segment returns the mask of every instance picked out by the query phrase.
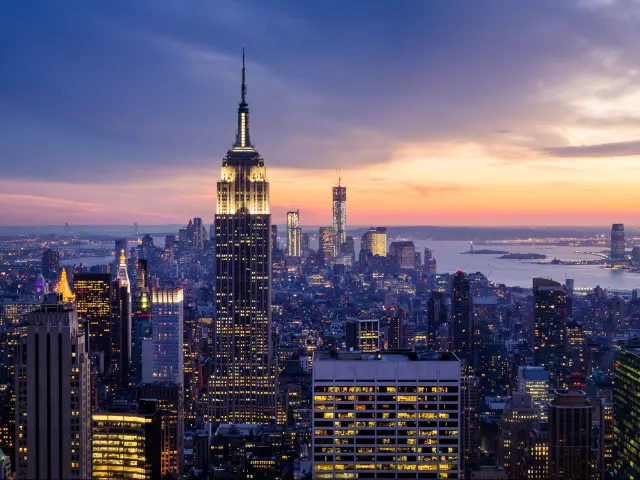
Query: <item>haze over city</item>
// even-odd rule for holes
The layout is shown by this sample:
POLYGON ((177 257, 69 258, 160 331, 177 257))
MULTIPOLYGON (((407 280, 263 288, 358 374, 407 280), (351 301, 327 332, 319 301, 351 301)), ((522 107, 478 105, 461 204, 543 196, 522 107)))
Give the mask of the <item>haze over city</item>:
POLYGON ((233 115, 239 93, 240 49, 246 45, 254 143, 269 161, 273 223, 283 223, 286 210, 300 207, 305 225, 321 225, 330 222, 331 188, 340 178, 349 189, 350 225, 607 225, 614 221, 640 224, 637 156, 640 152, 637 129, 640 88, 637 70, 640 7, 636 1, 449 1, 357 2, 162 2, 4 2, 0 8, 0 52, 4 66, 0 81, 0 202, 0 225, 176 223, 195 215, 211 221, 215 210, 215 189, 219 163, 236 131, 233 115))

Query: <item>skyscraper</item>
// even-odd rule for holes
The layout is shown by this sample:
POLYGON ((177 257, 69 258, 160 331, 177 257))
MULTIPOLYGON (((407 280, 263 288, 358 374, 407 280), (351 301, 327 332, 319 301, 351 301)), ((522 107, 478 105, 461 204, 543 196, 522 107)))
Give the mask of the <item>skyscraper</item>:
POLYGON ((290 257, 301 257, 301 231, 299 227, 299 210, 287 212, 287 255, 290 257))
POLYGON ((175 383, 161 382, 154 382, 147 384, 141 384, 136 387, 136 394, 138 401, 149 399, 155 400, 157 407, 160 411, 162 422, 161 453, 161 475, 164 476, 174 471, 179 476, 182 472, 184 453, 183 443, 184 439, 184 393, 183 386, 175 383))
POLYGON ((521 478, 522 467, 519 463, 519 451, 522 447, 518 437, 532 428, 539 418, 539 410, 533 405, 531 395, 526 393, 514 392, 511 401, 505 409, 499 425, 499 435, 497 455, 498 459, 498 464, 503 466, 507 471, 510 478, 521 478))
POLYGON ((310 240, 309 233, 307 232, 302 232, 301 235, 301 257, 305 259, 309 257, 310 251, 310 240))
POLYGON ((395 241, 390 244, 389 249, 389 256, 392 262, 399 268, 405 270, 412 270, 416 268, 415 246, 413 241, 395 241))
POLYGON ((333 263, 335 256, 336 242, 336 238, 335 231, 333 227, 320 227, 319 232, 319 255, 322 261, 325 265, 329 265, 333 263))
POLYGON ((126 238, 119 238, 115 240, 115 246, 114 261, 112 267, 112 274, 117 277, 118 268, 120 264, 120 257, 122 252, 125 251, 125 260, 126 258, 127 250, 127 246, 128 242, 126 238))
POLYGON ((137 270, 135 295, 132 300, 132 325, 133 335, 132 358, 132 373, 136 382, 141 381, 142 371, 142 343, 144 339, 150 339, 152 334, 151 307, 151 297, 148 286, 148 260, 139 258, 137 270))
POLYGON ((432 250, 428 248, 424 248, 423 271, 423 275, 433 275, 437 273, 437 264, 436 260, 433 256, 432 250))
POLYGON ((624 224, 613 224, 611 232, 611 260, 625 260, 625 239, 624 224))
POLYGON ((375 256, 385 257, 387 252, 387 231, 386 227, 371 227, 368 231, 363 234, 361 241, 361 249, 368 250, 375 256))
POLYGON ((111 342, 110 365, 111 371, 114 377, 114 383, 112 387, 112 395, 119 388, 128 389, 132 354, 131 302, 131 292, 124 251, 122 250, 118 267, 117 276, 112 282, 111 295, 111 319, 110 334, 111 342))
POLYGON ((453 336, 453 350, 460 359, 466 361, 467 366, 471 365, 472 356, 472 334, 473 330, 471 308, 470 282, 466 274, 462 271, 458 271, 454 274, 452 287, 451 304, 454 331, 453 336))
POLYGON ((549 373, 545 367, 537 366, 518 366, 518 392, 522 393, 526 393, 531 396, 533 406, 538 409, 540 419, 547 421, 548 402, 551 400, 549 386, 550 380, 549 373))
POLYGON ((43 252, 42 259, 42 271, 43 275, 46 279, 53 280, 57 280, 60 258, 60 252, 48 249, 43 252))
POLYGON ((108 366, 110 361, 111 343, 110 331, 111 311, 111 275, 104 273, 77 273, 74 278, 74 287, 76 294, 77 315, 80 321, 87 322, 89 329, 89 353, 102 352, 104 356, 104 365, 108 366))
POLYGON ((534 365, 543 366, 548 370, 550 377, 550 389, 565 388, 567 368, 567 330, 566 307, 566 289, 562 284, 548 279, 540 278, 533 278, 534 311, 534 348, 533 357, 534 365))
POLYGON ((594 468, 596 464, 596 453, 592 446, 592 405, 588 402, 584 393, 580 392, 558 393, 549 405, 549 466, 548 479, 563 480, 567 479, 576 480, 593 478, 594 468))
POLYGON ((615 457, 614 470, 617 478, 640 478, 640 445, 638 441, 638 432, 640 432, 640 397, 638 393, 640 389, 640 345, 621 347, 617 352, 615 365, 613 395, 614 403, 614 433, 613 437, 615 457))
POLYGON ((75 306, 62 301, 61 294, 54 293, 45 295, 44 303, 36 310, 27 315, 27 333, 21 337, 16 366, 16 435, 17 473, 19 479, 51 478, 80 479, 90 478, 90 365, 84 337, 79 330, 75 306))
POLYGON ((245 66, 243 54, 241 101, 238 110, 238 127, 236 141, 223 160, 220 180, 217 185, 218 194, 215 221, 216 249, 216 329, 214 365, 213 373, 209 380, 208 416, 210 420, 228 423, 267 423, 276 416, 276 371, 272 356, 271 313, 271 219, 269 209, 269 188, 264 160, 251 144, 249 128, 249 109, 246 99, 245 66))
POLYGON ((184 385, 184 371, 183 364, 184 360, 183 349, 184 322, 183 305, 183 288, 157 288, 153 290, 152 301, 153 374, 154 380, 174 383, 184 385))
POLYGON ((334 255, 337 256, 342 253, 343 246, 346 241, 346 187, 340 185, 340 178, 339 180, 339 185, 333 187, 333 228, 335 232, 335 246, 334 244, 335 251, 334 255))

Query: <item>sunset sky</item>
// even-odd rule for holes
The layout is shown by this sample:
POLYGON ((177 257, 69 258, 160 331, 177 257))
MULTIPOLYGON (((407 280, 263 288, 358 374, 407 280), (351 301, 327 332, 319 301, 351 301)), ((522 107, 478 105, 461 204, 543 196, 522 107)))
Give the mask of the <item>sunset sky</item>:
POLYGON ((223 156, 234 140, 240 88, 241 45, 246 44, 248 99, 251 110, 251 138, 267 162, 274 222, 282 224, 286 210, 300 208, 302 225, 330 224, 332 187, 340 175, 347 188, 347 216, 350 225, 571 225, 640 224, 640 2, 632 0, 447 0, 291 1, 118 0, 106 2, 6 0, 0 4, 0 225, 72 224, 183 223, 197 215, 210 224, 215 210, 215 189, 223 156))

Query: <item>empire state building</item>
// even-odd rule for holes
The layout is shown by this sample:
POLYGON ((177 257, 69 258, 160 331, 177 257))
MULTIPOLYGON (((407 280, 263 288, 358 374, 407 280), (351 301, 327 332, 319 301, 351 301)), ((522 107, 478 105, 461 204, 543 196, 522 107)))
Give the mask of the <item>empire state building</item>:
POLYGON ((216 263, 216 303, 215 350, 212 375, 209 379, 208 420, 218 423, 267 423, 276 417, 276 368, 272 353, 271 322, 271 256, 270 239, 271 221, 269 209, 269 188, 264 160, 251 144, 249 130, 249 110, 246 98, 244 55, 243 51, 241 98, 238 110, 236 141, 222 161, 221 178, 217 185, 217 203, 215 221, 216 263))

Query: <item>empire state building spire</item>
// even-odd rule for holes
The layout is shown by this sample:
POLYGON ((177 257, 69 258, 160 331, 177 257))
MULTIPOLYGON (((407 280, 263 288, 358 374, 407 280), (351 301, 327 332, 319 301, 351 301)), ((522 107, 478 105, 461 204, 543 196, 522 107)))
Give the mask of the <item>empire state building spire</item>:
POLYGON ((246 82, 245 55, 243 46, 242 59, 242 73, 241 96, 241 102, 238 109, 238 127, 235 145, 233 147, 242 149, 247 148, 252 148, 250 140, 249 129, 249 111, 248 104, 246 101, 246 90, 247 92, 246 82))
POLYGON ((276 398, 277 370, 272 348, 271 307, 271 217, 269 211, 269 184, 264 160, 251 144, 249 137, 249 112, 246 96, 244 56, 243 50, 241 101, 238 110, 238 129, 235 144, 223 158, 220 179, 217 183, 217 199, 214 225, 216 252, 216 309, 213 365, 212 374, 208 379, 208 395, 206 420, 216 423, 267 424, 277 415, 276 398))

